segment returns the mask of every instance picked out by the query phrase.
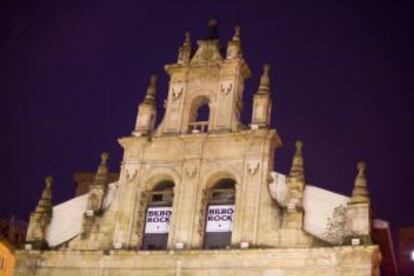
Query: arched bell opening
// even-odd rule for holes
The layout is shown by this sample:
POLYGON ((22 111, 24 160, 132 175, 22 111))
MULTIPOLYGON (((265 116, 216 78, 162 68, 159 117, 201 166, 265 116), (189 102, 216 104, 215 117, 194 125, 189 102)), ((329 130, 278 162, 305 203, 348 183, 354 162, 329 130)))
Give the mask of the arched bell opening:
POLYGON ((193 100, 190 111, 189 122, 189 132, 192 133, 197 133, 208 132, 209 123, 210 115, 210 108, 209 103, 210 103, 208 98, 204 96, 199 96, 193 100))
POLYGON ((236 182, 230 178, 225 178, 220 180, 211 188, 207 191, 206 214, 205 219, 204 240, 203 247, 206 249, 218 249, 229 248, 231 245, 231 240, 233 228, 233 221, 235 209, 235 188, 236 182))
POLYGON ((144 230, 142 244, 141 248, 144 250, 163 250, 167 248, 168 238, 170 227, 170 222, 172 211, 174 182, 170 180, 163 180, 156 184, 152 190, 148 193, 148 204, 146 209, 144 230))

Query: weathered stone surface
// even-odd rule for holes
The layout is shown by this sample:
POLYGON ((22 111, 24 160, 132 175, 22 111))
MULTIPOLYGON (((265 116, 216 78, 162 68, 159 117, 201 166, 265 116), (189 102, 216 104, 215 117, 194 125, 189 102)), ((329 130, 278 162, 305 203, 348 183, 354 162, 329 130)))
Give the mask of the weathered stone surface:
POLYGON ((76 275, 80 276, 101 275, 287 275, 356 275, 360 276, 367 275, 379 275, 378 269, 379 251, 377 246, 338 247, 283 249, 257 249, 203 250, 165 251, 111 251, 106 254, 101 251, 90 252, 86 251, 54 251, 50 252, 24 251, 17 252, 19 262, 15 276, 46 275, 76 275), (35 272, 35 262, 37 267, 35 272))

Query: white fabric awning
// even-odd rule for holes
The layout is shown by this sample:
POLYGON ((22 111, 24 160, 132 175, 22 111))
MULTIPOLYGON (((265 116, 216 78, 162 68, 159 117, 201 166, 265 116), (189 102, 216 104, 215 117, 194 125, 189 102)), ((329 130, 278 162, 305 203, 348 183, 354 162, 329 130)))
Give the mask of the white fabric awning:
MULTIPOLYGON (((74 198, 53 207, 53 214, 52 219, 47 229, 46 238, 49 246, 52 247, 59 245, 69 240, 82 233, 83 218, 87 207, 89 193, 74 198)), ((116 196, 118 184, 118 182, 115 182, 108 185, 108 190, 103 203, 104 210, 108 208, 116 196)))
POLYGON ((53 247, 71 239, 82 232, 83 216, 87 208, 88 194, 84 194, 86 195, 79 196, 60 204, 53 207, 53 216, 51 222, 48 227, 46 235, 46 239, 49 245, 49 246, 53 247))
POLYGON ((342 242, 344 235, 345 212, 349 197, 344 196, 330 191, 313 186, 307 185, 304 194, 303 203, 305 212, 304 221, 304 227, 307 232, 323 240, 333 243, 338 243, 342 242))

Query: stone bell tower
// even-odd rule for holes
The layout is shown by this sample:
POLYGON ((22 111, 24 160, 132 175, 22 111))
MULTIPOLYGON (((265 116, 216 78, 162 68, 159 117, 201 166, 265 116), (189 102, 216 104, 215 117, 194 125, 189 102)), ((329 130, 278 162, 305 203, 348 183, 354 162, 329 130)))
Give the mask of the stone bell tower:
MULTIPOLYGON (((116 220, 113 247, 118 248, 184 248, 193 249, 247 246, 276 246, 279 242, 281 219, 281 209, 275 206, 268 192, 270 173, 273 169, 274 150, 282 145, 276 130, 270 129, 271 92, 270 87, 270 67, 266 65, 255 97, 251 128, 242 124, 240 120, 244 82, 251 74, 242 52, 240 29, 237 25, 232 39, 228 43, 224 54, 217 35, 218 22, 212 19, 209 23, 209 33, 206 39, 198 40, 196 49, 192 49, 190 35, 186 32, 185 41, 179 49, 177 62, 164 67, 170 78, 168 96, 166 100, 164 117, 149 139, 144 135, 152 129, 150 115, 155 113, 156 93, 151 93, 151 104, 148 103, 148 93, 139 109, 136 128, 132 136, 119 139, 125 151, 120 177, 119 208, 116 220), (169 221, 168 226, 151 224, 153 219, 169 221), (199 120, 199 112, 208 113, 208 120, 199 120), (154 218, 149 216, 168 213, 169 218, 154 218), (208 221, 223 219, 227 220, 224 224, 208 221), (227 233, 221 235, 219 231, 227 233)), ((149 87, 154 87, 154 76, 149 87)))
POLYGON ((242 98, 244 87, 244 80, 250 77, 250 70, 242 55, 240 40, 240 30, 237 26, 232 40, 228 42, 226 58, 222 56, 217 32, 218 22, 213 20, 209 22, 210 31, 207 39, 197 41, 198 48, 192 54, 190 37, 188 33, 184 42, 180 49, 177 63, 164 66, 171 80, 167 99, 165 115, 158 133, 162 134, 169 133, 184 133, 201 131, 207 129, 212 132, 229 131, 235 131, 241 129, 240 116, 242 109, 242 98), (209 120, 205 122, 197 122, 197 111, 202 105, 207 105, 210 113, 209 120))

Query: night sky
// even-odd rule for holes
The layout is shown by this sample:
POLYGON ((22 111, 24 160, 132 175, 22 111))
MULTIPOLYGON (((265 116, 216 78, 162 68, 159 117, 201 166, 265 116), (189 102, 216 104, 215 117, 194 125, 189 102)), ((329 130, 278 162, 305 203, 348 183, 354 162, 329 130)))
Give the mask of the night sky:
POLYGON ((251 115, 251 103, 264 63, 270 63, 273 97, 272 126, 278 130, 285 145, 276 152, 276 170, 286 174, 290 167, 294 141, 300 138, 304 143, 305 170, 308 183, 347 195, 351 194, 356 174, 356 164, 360 159, 367 162, 368 183, 375 216, 389 221, 393 228, 414 224, 413 206, 414 192, 414 116, 413 112, 414 72, 414 1, 394 1, 359 4, 355 1, 325 1, 319 5, 309 0, 308 4, 250 1, 194 1, 176 3, 172 1, 35 1, 9 1, 0 3, 1 180, 0 215, 14 214, 24 220, 35 207, 43 188, 45 175, 54 175, 53 200, 57 204, 74 196, 72 173, 78 171, 96 171, 101 151, 109 151, 111 170, 119 170, 122 152, 116 138, 129 135, 133 129, 138 105, 144 97, 150 74, 155 73, 159 76, 158 101, 162 118, 162 103, 166 96, 168 81, 163 65, 176 62, 178 48, 182 43, 185 31, 191 31, 194 48, 196 40, 206 36, 208 17, 220 17, 220 37, 223 45, 232 37, 234 24, 240 24, 244 55, 254 74, 245 85, 243 121, 248 125, 251 115))

